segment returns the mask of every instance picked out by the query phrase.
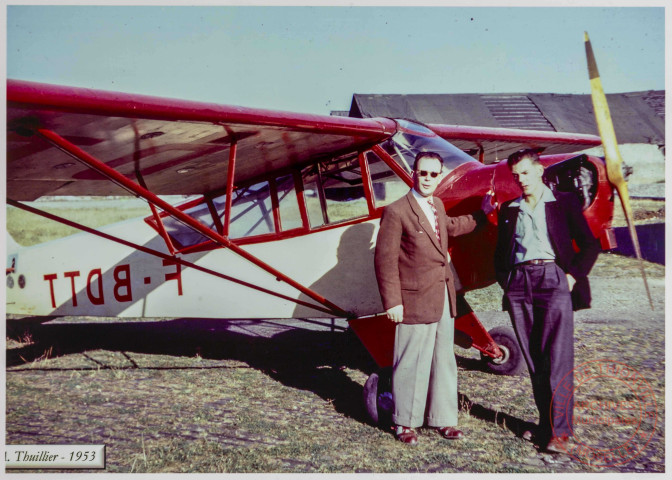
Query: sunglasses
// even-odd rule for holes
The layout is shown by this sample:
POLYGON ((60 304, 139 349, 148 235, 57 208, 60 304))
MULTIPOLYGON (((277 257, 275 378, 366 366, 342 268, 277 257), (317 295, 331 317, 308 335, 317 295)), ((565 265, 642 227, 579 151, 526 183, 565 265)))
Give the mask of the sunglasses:
POLYGON ((436 178, 439 174, 440 176, 440 172, 431 172, 424 170, 416 170, 416 174, 420 177, 422 177, 431 176, 432 178, 436 178))

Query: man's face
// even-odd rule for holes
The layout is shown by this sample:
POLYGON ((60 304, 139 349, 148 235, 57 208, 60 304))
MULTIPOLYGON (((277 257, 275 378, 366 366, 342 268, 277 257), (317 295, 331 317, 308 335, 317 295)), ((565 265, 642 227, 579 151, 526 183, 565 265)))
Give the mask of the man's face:
POLYGON ((543 180, 542 180, 544 169, 542 165, 533 163, 529 157, 526 157, 511 168, 514 179, 523 192, 523 196, 526 197, 531 194, 538 194, 543 184, 543 180))
POLYGON ((417 164, 416 169, 413 173, 414 186, 415 190, 423 196, 428 197, 432 195, 438 186, 442 178, 441 172, 442 170, 441 162, 434 158, 421 158, 417 164), (432 175, 434 174, 438 174, 434 177, 432 175))

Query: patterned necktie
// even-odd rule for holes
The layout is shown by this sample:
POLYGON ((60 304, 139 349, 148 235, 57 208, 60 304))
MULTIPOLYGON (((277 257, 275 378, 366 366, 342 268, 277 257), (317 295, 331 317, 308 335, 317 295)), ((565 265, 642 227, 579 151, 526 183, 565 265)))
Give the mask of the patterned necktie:
POLYGON ((434 228, 436 236, 439 242, 439 244, 441 243, 441 239, 440 235, 437 210, 436 209, 433 202, 433 200, 431 197, 427 199, 427 201, 430 206, 434 216, 434 228))

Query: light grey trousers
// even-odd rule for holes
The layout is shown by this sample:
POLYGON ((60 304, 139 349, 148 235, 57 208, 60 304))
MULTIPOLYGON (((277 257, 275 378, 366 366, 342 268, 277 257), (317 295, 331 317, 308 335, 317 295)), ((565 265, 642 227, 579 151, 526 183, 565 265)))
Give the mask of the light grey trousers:
POLYGON ((454 320, 450 315, 449 301, 446 293, 443 315, 438 323, 412 325, 398 324, 396 328, 392 382, 392 391, 395 405, 393 420, 394 424, 415 428, 426 424, 433 427, 456 426, 458 417, 457 378, 457 366, 453 348, 454 336, 454 320))

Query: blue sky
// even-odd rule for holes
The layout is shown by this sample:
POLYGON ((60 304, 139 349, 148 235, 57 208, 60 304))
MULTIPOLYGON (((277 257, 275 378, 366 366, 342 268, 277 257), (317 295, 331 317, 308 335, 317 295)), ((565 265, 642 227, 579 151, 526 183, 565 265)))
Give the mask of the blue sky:
POLYGON ((590 87, 586 69, 583 32, 589 32, 606 93, 665 89, 665 10, 661 7, 458 8, 454 7, 256 7, 234 6, 186 7, 168 6, 43 6, 7 6, 7 77, 51 83, 246 106, 322 114, 349 108, 353 93, 487 93, 508 92, 589 93, 590 87))

